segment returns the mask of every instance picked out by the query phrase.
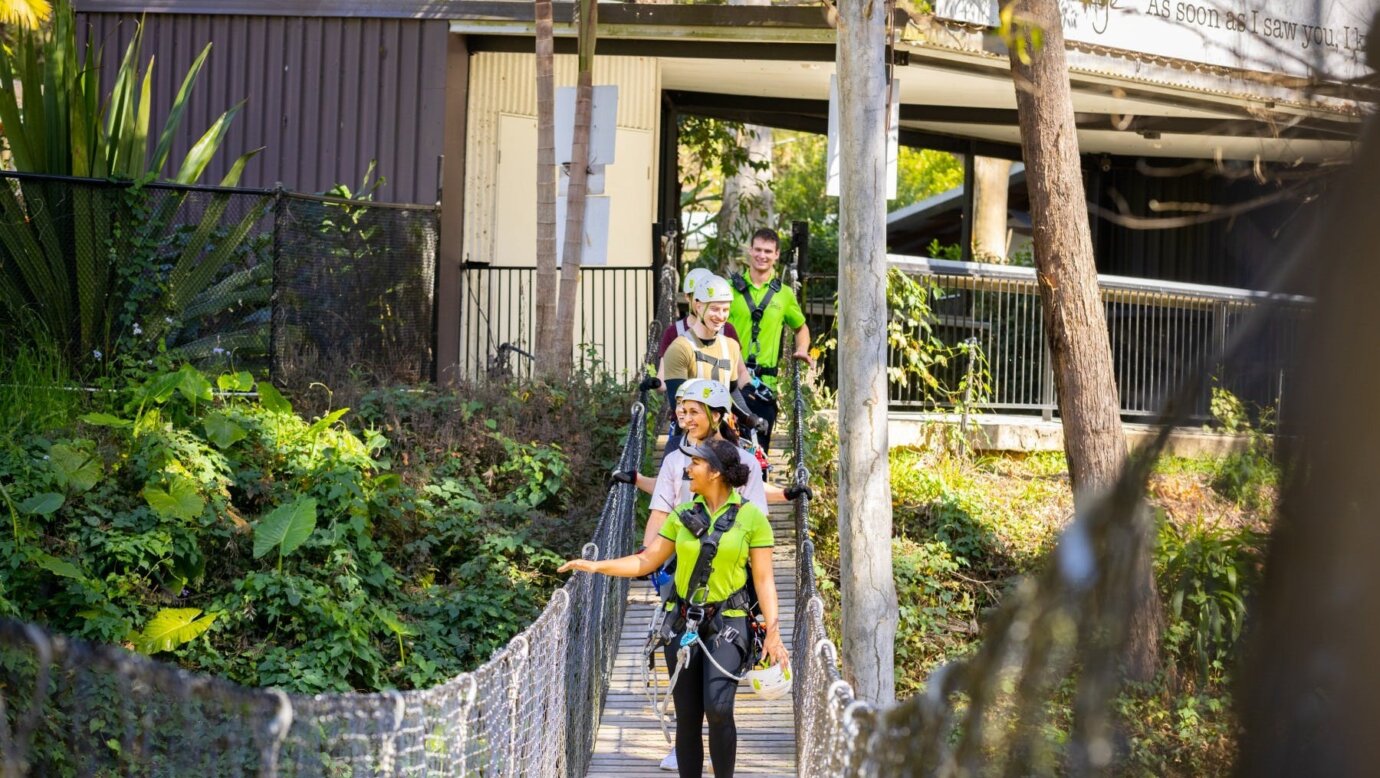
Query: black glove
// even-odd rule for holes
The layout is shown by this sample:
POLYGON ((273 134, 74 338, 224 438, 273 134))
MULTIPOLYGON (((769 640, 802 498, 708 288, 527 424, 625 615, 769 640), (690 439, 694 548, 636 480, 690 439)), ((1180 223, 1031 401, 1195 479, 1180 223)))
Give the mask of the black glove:
POLYGON ((806 496, 808 499, 813 500, 814 496, 812 489, 807 485, 794 485, 784 489, 783 493, 787 500, 794 501, 802 495, 806 496))
POLYGON ((763 418, 755 415, 751 415, 746 418, 746 421, 750 427, 765 435, 769 426, 767 421, 763 418))
POLYGON ((661 382, 659 378, 655 376, 648 376, 641 381, 638 386, 638 391, 647 391, 659 389, 661 386, 661 382))
POLYGON ((610 475, 608 479, 608 485, 612 486, 615 483, 636 484, 636 472, 628 471, 614 470, 610 475))

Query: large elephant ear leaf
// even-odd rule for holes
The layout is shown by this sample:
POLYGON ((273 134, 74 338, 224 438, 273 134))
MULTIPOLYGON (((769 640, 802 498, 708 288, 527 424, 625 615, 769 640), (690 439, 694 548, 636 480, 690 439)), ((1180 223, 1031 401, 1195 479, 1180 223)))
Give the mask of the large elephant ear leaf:
POLYGON ((202 610, 193 608, 174 608, 160 610, 142 631, 130 635, 129 639, 137 651, 147 655, 170 650, 191 641, 205 632, 220 614, 212 613, 202 616, 202 610))
POLYGON ((316 501, 311 498, 300 498, 294 502, 280 506, 259 520, 254 532, 254 558, 261 558, 275 548, 279 549, 280 558, 293 552, 305 542, 316 526, 316 501))

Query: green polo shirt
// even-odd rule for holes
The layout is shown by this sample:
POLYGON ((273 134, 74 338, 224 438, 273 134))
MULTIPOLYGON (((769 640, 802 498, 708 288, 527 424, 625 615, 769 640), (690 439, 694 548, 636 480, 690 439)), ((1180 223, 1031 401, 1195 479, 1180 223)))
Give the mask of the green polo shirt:
MULTIPOLYGON (((752 340, 752 316, 749 304, 735 286, 728 320, 738 332, 744 360, 750 362, 754 354, 760 367, 779 367, 783 325, 797 331, 805 322, 804 313, 792 289, 784 285, 775 293, 764 311, 756 342, 752 340)), ((771 281, 759 286, 753 284, 750 275, 744 273, 743 277, 748 286, 747 293, 751 298, 752 306, 759 305, 767 293, 771 281)), ((775 376, 764 376, 761 381, 774 389, 779 379, 775 376)))
MULTIPOLYGON (((755 505, 744 502, 741 496, 734 490, 717 512, 710 511, 711 522, 715 522, 732 505, 740 505, 734 524, 720 539, 718 551, 711 565, 708 581, 709 594, 707 602, 721 602, 746 585, 747 577, 746 568, 752 548, 771 548, 774 544, 774 535, 767 516, 755 505)), ((675 544, 677 561, 675 576, 676 591, 682 600, 687 599, 690 580, 700 552, 701 541, 680 522, 680 515, 697 503, 704 504, 703 496, 696 495, 692 502, 680 505, 668 516, 660 531, 660 536, 675 544)), ((725 609, 724 616, 743 616, 745 612, 725 609)))

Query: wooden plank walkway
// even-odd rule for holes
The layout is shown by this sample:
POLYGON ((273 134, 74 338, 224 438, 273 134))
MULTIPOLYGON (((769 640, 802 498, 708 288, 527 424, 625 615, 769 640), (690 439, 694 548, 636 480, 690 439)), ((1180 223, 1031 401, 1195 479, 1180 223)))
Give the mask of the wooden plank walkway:
MULTIPOLYGON (((633 581, 629 589, 628 608, 620 636, 619 647, 588 777, 628 778, 672 775, 659 769, 659 762, 670 750, 642 683, 643 648, 657 599, 647 581, 633 581)), ((795 728, 792 696, 769 702, 753 694, 747 684, 740 685, 735 702, 735 718, 738 730, 738 747, 735 776, 782 778, 795 775, 795 728)), ((779 597, 782 634, 794 660, 791 640, 795 611, 795 530, 791 504, 771 505, 770 516, 775 535, 774 570, 779 597)), ((663 695, 669 681, 664 656, 658 655, 656 679, 663 695)), ((779 483, 790 467, 774 453, 772 480, 779 483)), ((712 774, 705 742, 705 775, 712 774)), ((670 733, 674 738, 674 722, 668 722, 670 733)))

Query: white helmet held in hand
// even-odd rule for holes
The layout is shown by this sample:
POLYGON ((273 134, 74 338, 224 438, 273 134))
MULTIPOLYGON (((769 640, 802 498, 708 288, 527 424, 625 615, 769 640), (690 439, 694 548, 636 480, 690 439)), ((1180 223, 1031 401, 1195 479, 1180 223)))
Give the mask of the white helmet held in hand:
POLYGON ((692 295, 700 283, 706 279, 714 276, 713 272, 709 269, 700 267, 692 269, 687 272, 683 280, 682 289, 683 294, 688 295, 692 295))
POLYGON ((777 663, 766 667, 749 671, 745 677, 751 686, 753 692, 767 700, 775 700, 783 698, 791 692, 792 687, 790 671, 777 663))
POLYGON ((713 276, 700 281, 694 289, 694 301, 703 303, 724 302, 732 302, 733 298, 732 288, 729 281, 719 276, 713 276))

